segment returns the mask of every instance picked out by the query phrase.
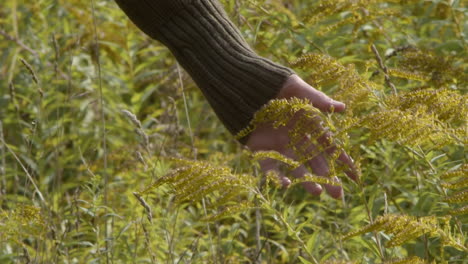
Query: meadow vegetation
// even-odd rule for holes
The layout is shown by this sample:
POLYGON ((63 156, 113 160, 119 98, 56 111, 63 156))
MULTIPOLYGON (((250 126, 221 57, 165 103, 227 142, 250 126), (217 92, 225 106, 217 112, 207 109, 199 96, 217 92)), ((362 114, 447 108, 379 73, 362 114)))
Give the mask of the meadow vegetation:
MULTIPOLYGON (((221 0, 233 21, 238 25, 246 39, 259 54, 294 69, 305 81, 348 105, 344 114, 321 114, 303 100, 273 101, 258 113, 246 133, 263 122, 274 121, 277 127, 284 126, 299 110, 307 118, 320 117, 333 133, 334 142, 354 158, 361 178, 356 183, 348 179, 339 165, 332 167, 332 174, 342 181, 309 175, 305 179, 344 186, 345 194, 339 201, 326 196, 314 197, 305 192, 296 179, 288 189, 279 188, 275 174, 262 175, 257 162, 265 158, 278 159, 288 169, 295 168, 311 157, 292 160, 273 152, 250 153, 222 126, 194 83, 165 47, 147 37, 134 26, 113 1, 45 0, 30 1, 2 0, 0 7, 0 263, 371 263, 468 263, 468 168, 465 147, 468 141, 466 2, 457 0, 221 0)), ((293 141, 308 133, 312 141, 319 137, 298 124, 290 133, 293 141)), ((330 165, 335 164, 336 155, 330 155, 330 165)))

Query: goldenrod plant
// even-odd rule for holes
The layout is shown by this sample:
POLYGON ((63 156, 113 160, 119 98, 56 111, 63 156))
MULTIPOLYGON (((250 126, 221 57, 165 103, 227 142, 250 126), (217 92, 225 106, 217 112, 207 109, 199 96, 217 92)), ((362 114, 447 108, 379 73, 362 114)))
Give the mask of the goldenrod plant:
POLYGON ((254 50, 260 55, 291 68, 309 84, 347 105, 343 113, 322 113, 304 99, 272 100, 257 112, 251 123, 237 137, 243 137, 266 123, 280 129, 289 126, 289 147, 295 152, 288 156, 269 150, 254 153, 239 144, 220 122, 193 81, 166 47, 143 34, 112 1, 45 0, 29 1, 3 0, 0 5, 0 263, 301 263, 306 264, 467 263, 468 188, 466 147, 468 140, 466 1, 452 0, 318 0, 220 0, 231 19, 254 50), (323 152, 327 152, 328 177, 309 173, 300 179, 291 175, 323 152), (300 186, 306 181, 344 188, 344 195, 338 200, 325 195, 312 196, 300 186), (346 177, 350 168, 338 159, 343 152, 353 158, 359 178, 354 181, 346 177), (262 173, 259 163, 266 159, 275 161, 280 170, 262 173), (283 176, 291 180, 289 186, 284 188, 283 176))

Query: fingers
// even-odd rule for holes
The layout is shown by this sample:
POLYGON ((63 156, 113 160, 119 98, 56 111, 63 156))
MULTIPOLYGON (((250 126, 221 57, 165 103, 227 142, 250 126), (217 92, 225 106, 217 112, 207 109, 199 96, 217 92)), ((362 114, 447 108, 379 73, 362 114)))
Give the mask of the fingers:
MULTIPOLYGON (((343 190, 341 186, 325 184, 323 188, 320 184, 313 182, 304 182, 302 184, 305 190, 311 194, 317 196, 321 194, 324 188, 330 196, 336 199, 340 198, 343 194, 343 190)), ((274 172, 278 177, 280 184, 284 187, 288 187, 291 183, 291 181, 280 169, 281 162, 280 161, 268 158, 260 161, 259 162, 261 168, 264 173, 274 172)), ((311 169, 314 174, 318 176, 327 177, 330 173, 328 164, 324 153, 315 155, 308 161, 306 163, 311 169)), ((302 165, 290 172, 295 178, 302 178, 309 172, 306 166, 302 165)), ((282 151, 282 154, 289 158, 297 160, 298 158, 297 154, 292 150, 282 151)), ((353 161, 344 153, 342 153, 339 158, 342 162, 347 164, 353 161)), ((317 153, 316 145, 309 144, 305 150, 308 153, 317 153)), ((333 181, 339 181, 338 177, 333 177, 333 181)), ((351 173, 347 175, 352 178, 352 174, 351 173)))
POLYGON ((287 178, 285 174, 280 171, 279 167, 280 163, 279 161, 268 158, 260 161, 259 162, 261 169, 265 175, 269 172, 274 172, 278 177, 278 179, 280 183, 283 187, 288 187, 291 183, 291 179, 287 178))
MULTIPOLYGON (((329 173, 327 162, 323 155, 319 155, 308 161, 308 165, 312 168, 312 172, 316 175, 320 176, 327 177, 329 173)), ((306 191, 313 195, 319 195, 323 192, 323 187, 319 184, 314 182, 306 182, 302 184, 306 191)), ((343 193, 342 186, 335 186, 326 184, 325 188, 330 196, 336 199, 340 198, 343 193)), ((302 165, 290 173, 297 178, 304 178, 305 174, 309 173, 307 169, 304 165, 302 165)), ((289 152, 291 153, 287 153, 291 158, 298 159, 295 153, 289 152)), ((313 152, 317 151, 314 148, 313 144, 312 146, 308 147, 308 151, 313 152)), ((337 177, 335 177, 334 180, 339 181, 337 177)))
MULTIPOLYGON (((326 177, 328 173, 328 167, 325 160, 321 154, 319 157, 315 158, 310 161, 313 172, 317 175, 326 177)), ((324 188, 319 184, 314 182, 304 182, 302 184, 305 190, 311 194, 317 196, 321 194, 324 188)), ((337 186, 325 184, 325 188, 330 196, 336 199, 340 198, 343 194, 342 186, 337 186)), ((302 165, 290 173, 297 178, 303 178, 308 172, 307 168, 303 165, 302 165)), ((333 180, 335 181, 339 181, 338 177, 334 177, 333 180)))
POLYGON ((354 181, 356 182, 359 174, 355 165, 351 157, 344 151, 336 146, 333 140, 330 132, 325 132, 324 135, 317 140, 320 145, 325 149, 324 153, 328 156, 332 156, 337 152, 335 151, 339 151, 341 152, 338 157, 337 162, 338 163, 347 167, 349 169, 345 170, 345 174, 354 181))
POLYGON ((327 161, 323 155, 321 154, 313 158, 308 161, 308 164, 311 168, 313 173, 318 176, 327 176, 329 172, 327 161))
MULTIPOLYGON (((318 176, 327 177, 329 176, 329 169, 327 161, 323 154, 320 155, 312 159, 308 162, 308 164, 311 168, 314 174, 318 176)), ((337 186, 326 184, 325 183, 325 188, 330 196, 336 199, 340 198, 343 194, 343 190, 341 186, 337 186)), ((338 177, 334 176, 332 180, 339 181, 338 177)))
MULTIPOLYGON (((327 160, 327 157, 333 156, 336 151, 341 151, 334 145, 330 145, 331 143, 328 139, 323 144, 322 149, 317 149, 317 147, 313 144, 307 147, 305 156, 306 155, 313 157, 307 163, 310 167, 315 175, 325 177, 329 177, 330 173, 329 164, 330 160, 327 160)), ((357 171, 351 158, 343 151, 342 151, 338 157, 337 161, 348 167, 348 168, 345 172, 347 176, 357 182, 358 175, 357 171)), ((341 186, 331 185, 325 184, 325 188, 330 196, 336 199, 340 198, 343 194, 343 189, 341 186)), ((339 178, 335 176, 336 177, 331 178, 335 181, 340 182, 339 178)), ((334 158, 331 162, 335 162, 334 158)))
MULTIPOLYGON (((305 139, 295 149, 296 153, 289 154, 297 160, 297 158, 302 156, 307 157, 308 161, 306 163, 312 170, 313 174, 323 177, 329 177, 330 173, 329 164, 328 166, 327 156, 331 155, 337 150, 336 146, 332 145, 329 133, 325 132, 319 145, 315 145, 314 143, 309 140, 305 139)), ((326 184, 324 186, 330 196, 336 199, 340 198, 343 194, 343 190, 341 186, 330 185, 326 184)), ((297 173, 301 175, 294 175, 297 177, 303 177, 307 171, 303 165, 303 169, 297 173)), ((335 181, 340 181, 336 176, 332 179, 335 181)), ((347 156, 339 155, 343 157, 343 161, 347 156)), ((319 193, 314 188, 315 193, 319 193)))
MULTIPOLYGON (((311 194, 317 196, 321 194, 323 189, 321 185, 313 182, 304 182, 302 184, 305 190, 311 194)), ((292 171, 291 174, 296 178, 303 178, 306 173, 308 173, 308 171, 304 165, 301 165, 301 166, 292 171)))

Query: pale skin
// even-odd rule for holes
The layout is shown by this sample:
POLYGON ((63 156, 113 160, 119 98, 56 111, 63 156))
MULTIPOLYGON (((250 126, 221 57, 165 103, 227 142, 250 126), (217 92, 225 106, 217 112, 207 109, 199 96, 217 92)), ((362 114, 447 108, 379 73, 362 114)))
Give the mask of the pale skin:
MULTIPOLYGON (((302 99, 307 99, 315 107, 323 112, 330 112, 332 111, 337 113, 345 111, 346 106, 341 102, 332 99, 322 92, 314 88, 308 84, 296 74, 290 76, 281 89, 276 99, 287 99, 295 97, 302 99)), ((296 159, 294 152, 288 145, 289 141, 288 131, 293 126, 289 125, 275 129, 269 124, 265 124, 256 128, 251 134, 246 145, 251 151, 264 151, 273 150, 278 152, 289 158, 296 159)), ((322 127, 319 121, 315 120, 310 123, 311 130, 320 131, 323 136, 319 139, 319 143, 324 151, 319 155, 313 158, 307 162, 306 166, 302 165, 289 173, 296 178, 301 178, 307 173, 312 173, 318 176, 326 177, 329 173, 327 162, 325 157, 338 149, 328 139, 330 135, 326 127, 322 127)), ((263 172, 274 171, 280 179, 280 182, 286 187, 290 185, 291 181, 284 172, 280 170, 281 163, 272 159, 267 159, 259 162, 263 172)), ((338 161, 349 168, 346 172, 347 176, 356 181, 357 179, 357 173, 352 160, 346 153, 342 152, 339 156, 338 161)), ((311 195, 320 195, 324 188, 319 184, 311 182, 307 182, 302 185, 311 195)), ((343 192, 342 188, 337 186, 325 185, 325 189, 330 196, 337 199, 343 196, 343 192)))

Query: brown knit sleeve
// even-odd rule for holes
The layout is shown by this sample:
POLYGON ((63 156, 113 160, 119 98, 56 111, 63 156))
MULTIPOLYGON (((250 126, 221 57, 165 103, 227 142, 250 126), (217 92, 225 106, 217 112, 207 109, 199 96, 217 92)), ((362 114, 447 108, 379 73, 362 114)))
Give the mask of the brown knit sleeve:
MULTIPOLYGON (((236 134, 248 125, 253 116, 262 106, 275 97, 286 80, 294 72, 290 69, 279 65, 257 55, 248 45, 237 28, 230 20, 218 0, 115 0, 134 23, 149 36, 161 42, 168 47, 185 70, 189 73, 201 90, 220 119, 232 134, 236 134)), ((240 141, 245 144, 246 137, 240 141)))

